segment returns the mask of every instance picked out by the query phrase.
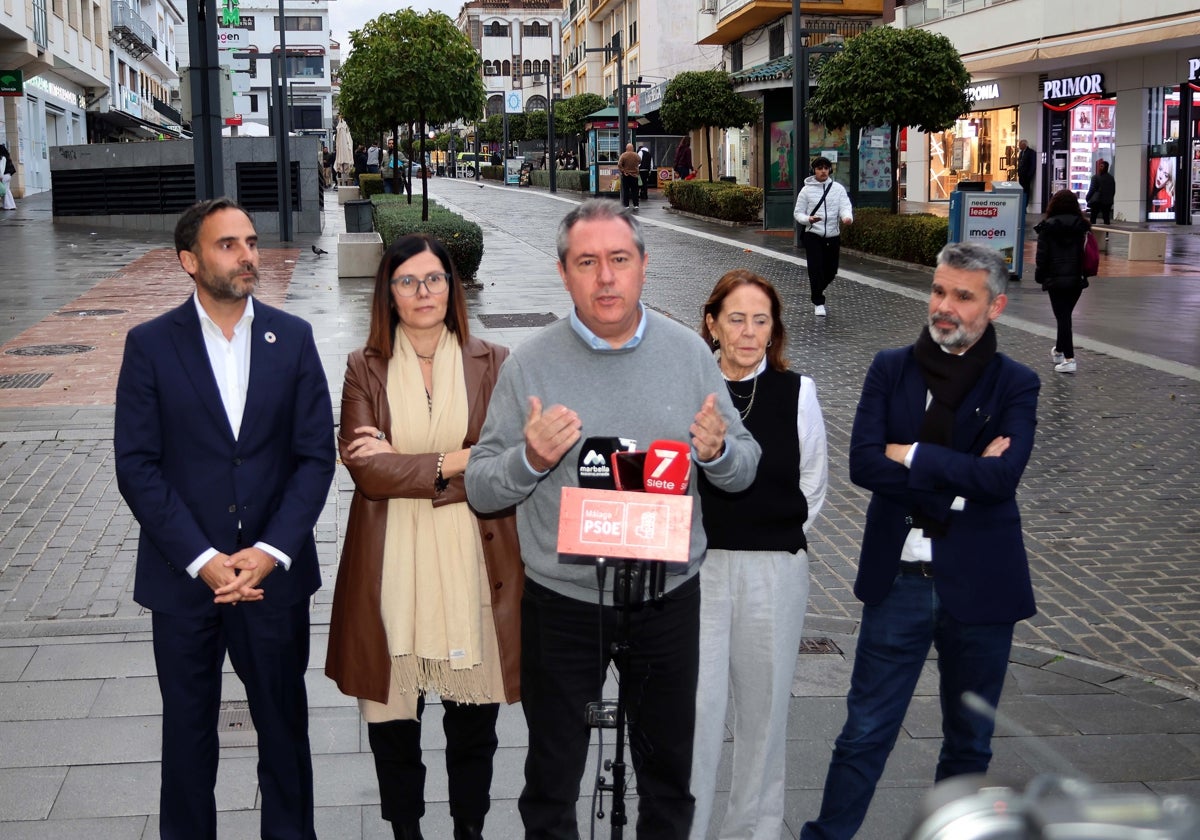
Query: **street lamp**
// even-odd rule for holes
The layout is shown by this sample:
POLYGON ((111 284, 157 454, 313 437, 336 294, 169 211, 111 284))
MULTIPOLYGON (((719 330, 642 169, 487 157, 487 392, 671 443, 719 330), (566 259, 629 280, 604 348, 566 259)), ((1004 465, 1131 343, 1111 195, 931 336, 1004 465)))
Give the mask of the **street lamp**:
MULTIPOLYGON (((554 153, 555 148, 554 101, 552 89, 552 74, 548 73, 545 75, 547 108, 547 149, 549 180, 549 190, 552 194, 557 192, 556 173, 556 165, 554 153)), ((540 84, 541 73, 525 74, 532 78, 534 84, 540 84)))
MULTIPOLYGON (((825 29, 816 30, 804 28, 801 17, 800 0, 792 0, 793 44, 793 130, 794 136, 793 147, 795 154, 792 170, 793 194, 793 208, 805 181, 803 173, 808 171, 810 154, 809 143, 809 121, 807 111, 810 83, 809 53, 828 54, 841 50, 843 40, 841 34, 825 29), (809 35, 825 35, 825 45, 808 47, 809 35)), ((794 246, 798 248, 802 245, 802 227, 793 220, 794 246)))

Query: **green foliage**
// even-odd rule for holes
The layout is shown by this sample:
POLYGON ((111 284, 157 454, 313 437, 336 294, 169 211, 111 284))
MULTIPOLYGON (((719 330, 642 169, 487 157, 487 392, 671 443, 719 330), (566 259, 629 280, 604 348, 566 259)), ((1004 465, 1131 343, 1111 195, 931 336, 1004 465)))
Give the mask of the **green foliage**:
POLYGON ((703 128, 738 128, 756 122, 762 113, 758 102, 743 97, 734 91, 730 74, 720 70, 706 71, 686 71, 678 74, 668 84, 663 96, 661 114, 664 126, 668 131, 681 134, 703 128))
MULTIPOLYGON (((556 170, 556 188, 561 191, 586 192, 590 189, 589 173, 585 170, 556 170)), ((531 174, 531 182, 535 187, 549 188, 549 170, 534 170, 531 174)))
POLYGON ((365 198, 370 198, 376 195, 384 194, 384 182, 381 174, 363 173, 359 178, 359 186, 360 194, 365 198))
MULTIPOLYGON (((548 137, 548 113, 544 111, 531 111, 524 114, 524 132, 523 139, 527 141, 540 142, 544 145, 548 137)), ((556 124, 556 135, 559 128, 556 124)))
POLYGON ((428 208, 428 218, 423 220, 420 208, 409 204, 399 195, 378 195, 372 198, 374 227, 380 234, 386 247, 398 237, 412 233, 425 233, 439 240, 447 249, 464 283, 473 281, 480 265, 483 253, 483 237, 481 227, 431 201, 428 208))
POLYGON ((493 165, 489 164, 481 167, 480 172, 483 179, 503 182, 504 178, 504 167, 501 165, 493 165))
POLYGON ((845 247, 871 254, 911 263, 932 266, 936 264, 936 255, 948 241, 948 219, 930 214, 895 214, 883 208, 860 208, 855 211, 855 224, 842 228, 841 241, 845 247))
POLYGON ((842 50, 822 64, 817 89, 808 101, 808 118, 831 127, 852 126, 914 126, 923 132, 937 132, 952 126, 957 118, 971 109, 965 92, 971 80, 958 52, 946 36, 921 29, 903 29, 881 26, 849 39, 842 50))
POLYGON ((608 107, 607 99, 597 94, 589 93, 582 93, 563 100, 555 104, 555 112, 556 134, 563 136, 577 135, 584 131, 584 122, 587 116, 608 107))
POLYGON ((724 182, 716 182, 677 180, 665 185, 663 192, 673 208, 705 216, 735 222, 753 222, 760 218, 765 194, 761 188, 724 182))
MULTIPOLYGON (((423 136, 426 125, 474 119, 484 110, 485 94, 480 71, 481 59, 467 38, 444 13, 431 11, 423 13, 407 9, 381 15, 350 34, 352 51, 341 67, 339 106, 353 132, 357 125, 359 143, 393 129, 397 125, 415 123, 423 136)), ((423 195, 422 208, 425 213, 428 201, 423 195)))

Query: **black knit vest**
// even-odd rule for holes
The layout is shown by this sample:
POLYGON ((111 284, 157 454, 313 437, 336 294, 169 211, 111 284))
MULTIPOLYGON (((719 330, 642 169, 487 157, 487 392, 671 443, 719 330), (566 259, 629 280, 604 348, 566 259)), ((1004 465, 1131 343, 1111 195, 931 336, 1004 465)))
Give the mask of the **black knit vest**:
MULTIPOLYGON (((699 484, 704 526, 709 547, 734 550, 795 552, 808 547, 802 527, 808 515, 807 502, 799 486, 800 447, 797 420, 801 375, 788 371, 777 371, 769 367, 759 376, 750 413, 743 422, 763 450, 753 485, 742 492, 731 493, 715 488, 700 471, 699 484)), ((743 412, 749 401, 749 382, 732 383, 734 390, 745 398, 733 397, 734 407, 743 412)))

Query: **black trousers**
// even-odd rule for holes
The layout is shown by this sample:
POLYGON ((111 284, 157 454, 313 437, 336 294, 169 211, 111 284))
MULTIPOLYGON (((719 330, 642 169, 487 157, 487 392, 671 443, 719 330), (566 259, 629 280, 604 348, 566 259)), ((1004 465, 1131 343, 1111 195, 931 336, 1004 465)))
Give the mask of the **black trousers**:
MULTIPOLYGON (((528 840, 578 840, 576 810, 591 734, 584 717, 587 703, 600 699, 621 619, 620 610, 562 596, 527 579, 522 600, 522 704, 529 730, 524 789, 518 802, 528 840)), ((682 840, 688 836, 694 809, 690 786, 697 681, 700 595, 698 575, 668 595, 663 602, 630 613, 630 660, 620 679, 625 689, 631 763, 639 795, 636 836, 661 840, 682 840)))
POLYGON ((810 287, 811 302, 815 305, 822 305, 826 302, 825 291, 837 275, 840 257, 840 236, 826 238, 811 232, 805 232, 803 236, 810 287))
POLYGON ((639 207, 639 180, 638 176, 621 174, 621 184, 622 206, 629 206, 631 199, 635 207, 639 207))
POLYGON ((640 198, 644 200, 648 198, 648 191, 652 176, 652 170, 647 170, 643 169, 639 170, 640 182, 640 198))
POLYGON ((245 688, 251 716, 257 731, 258 777, 261 794, 261 837, 267 840, 315 840, 313 821, 313 775, 308 733, 308 708, 304 678, 309 656, 308 600, 293 605, 277 605, 267 601, 221 606, 201 616, 176 616, 156 611, 152 615, 152 642, 163 709, 160 811, 160 836, 166 840, 213 840, 217 837, 215 796, 219 751, 217 728, 221 694, 222 668, 226 653, 245 688))
POLYGON ((1095 225, 1098 217, 1102 217, 1105 225, 1111 224, 1112 220, 1112 214, 1113 210, 1112 206, 1102 207, 1093 205, 1089 207, 1090 223, 1095 225))
POLYGON ((1082 293, 1082 288, 1076 287, 1067 289, 1049 289, 1048 293, 1057 324, 1056 349, 1068 359, 1074 359, 1072 313, 1082 293))
MULTIPOLYGON (((443 699, 443 728, 446 738, 446 762, 449 785, 449 804, 452 817, 481 824, 490 807, 490 787, 493 771, 493 758, 497 748, 496 724, 499 704, 460 704, 443 699)), ((423 695, 418 701, 418 719, 368 724, 368 736, 376 767, 383 819, 392 822, 414 822, 425 814, 425 785, 426 769, 421 758, 421 722, 425 704, 423 695)))

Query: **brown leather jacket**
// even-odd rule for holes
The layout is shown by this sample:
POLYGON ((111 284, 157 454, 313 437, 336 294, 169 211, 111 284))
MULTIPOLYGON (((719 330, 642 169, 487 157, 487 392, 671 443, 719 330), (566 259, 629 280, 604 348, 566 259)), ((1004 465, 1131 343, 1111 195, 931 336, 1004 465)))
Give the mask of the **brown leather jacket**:
MULTIPOLYGON (((348 467, 355 484, 335 588, 325 671, 344 694, 386 703, 390 684, 390 663, 380 605, 384 538, 388 498, 401 496, 434 499, 435 506, 466 501, 463 476, 452 478, 443 494, 437 495, 434 489, 438 453, 373 457, 368 464, 348 467)), ((524 575, 513 510, 485 516, 477 514, 492 597, 492 605, 507 703, 519 701, 520 604, 524 575)), ((371 350, 357 350, 349 356, 343 391, 338 453, 343 456, 356 427, 373 425, 390 434, 391 420, 386 392, 387 360, 371 350)), ((464 448, 477 442, 500 367, 508 350, 472 337, 463 347, 464 372, 469 405, 468 428, 464 448)))

